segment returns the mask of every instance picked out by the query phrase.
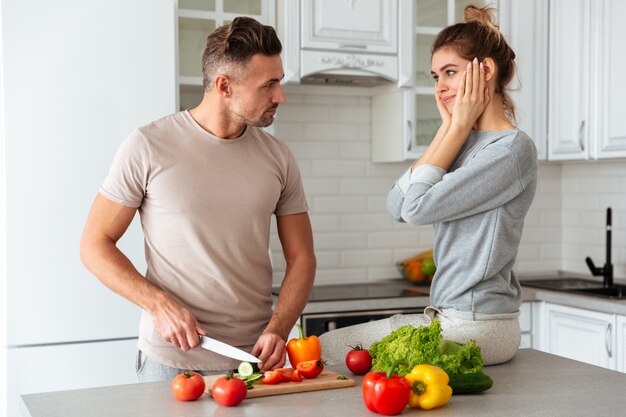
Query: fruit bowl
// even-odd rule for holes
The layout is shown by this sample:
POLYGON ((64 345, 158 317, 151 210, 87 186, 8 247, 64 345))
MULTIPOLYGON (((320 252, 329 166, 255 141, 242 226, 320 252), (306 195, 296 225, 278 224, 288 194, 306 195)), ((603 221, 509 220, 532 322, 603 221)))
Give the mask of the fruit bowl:
POLYGON ((413 272, 412 272, 411 268, 405 268, 405 265, 401 262, 397 262, 396 266, 403 278, 411 282, 416 285, 423 286, 428 286, 431 284, 433 277, 432 275, 428 275, 422 274, 421 276, 413 272))
POLYGON ((436 269, 433 257, 433 250, 428 250, 396 263, 396 266, 402 277, 410 281, 416 285, 428 286, 432 282, 436 269))

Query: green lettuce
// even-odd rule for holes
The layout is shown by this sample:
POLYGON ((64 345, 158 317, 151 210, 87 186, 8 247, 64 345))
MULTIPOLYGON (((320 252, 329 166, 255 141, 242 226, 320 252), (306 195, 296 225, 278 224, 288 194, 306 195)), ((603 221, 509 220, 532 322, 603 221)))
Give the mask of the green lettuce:
POLYGON ((403 326, 392 332, 380 341, 372 344, 369 350, 372 359, 372 371, 385 372, 397 361, 404 360, 408 365, 401 365, 397 367, 395 373, 405 375, 417 364, 430 364, 442 368, 448 375, 478 372, 482 370, 483 364, 480 348, 473 339, 469 343, 463 344, 443 339, 441 332, 441 323, 437 320, 432 320, 431 325, 415 327, 410 325, 403 326))

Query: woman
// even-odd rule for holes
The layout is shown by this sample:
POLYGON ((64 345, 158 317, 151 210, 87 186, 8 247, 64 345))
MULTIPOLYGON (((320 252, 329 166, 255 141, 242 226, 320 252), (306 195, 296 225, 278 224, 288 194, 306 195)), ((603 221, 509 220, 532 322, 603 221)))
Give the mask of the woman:
POLYGON ((419 315, 397 315, 388 319, 340 329, 322 335, 323 352, 330 362, 343 360, 349 345, 361 341, 366 347, 403 325, 428 325, 433 317, 441 321, 444 338, 464 343, 474 338, 481 348, 485 364, 501 363, 511 359, 519 347, 520 335, 518 317, 521 300, 521 289, 513 269, 522 233, 524 218, 535 195, 537 168, 536 149, 531 139, 514 125, 514 107, 506 89, 514 74, 514 54, 493 22, 492 9, 469 6, 465 10, 465 22, 446 27, 437 37, 432 48, 432 74, 435 81, 435 99, 443 122, 435 137, 424 153, 394 185, 389 192, 387 203, 389 211, 396 221, 419 225, 433 223, 435 232, 434 255, 438 269, 431 286, 430 297, 431 306, 419 315))

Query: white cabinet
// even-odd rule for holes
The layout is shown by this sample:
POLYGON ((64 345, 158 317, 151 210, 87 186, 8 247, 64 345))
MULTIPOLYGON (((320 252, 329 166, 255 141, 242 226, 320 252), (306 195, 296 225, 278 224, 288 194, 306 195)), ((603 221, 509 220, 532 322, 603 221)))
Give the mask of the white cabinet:
POLYGON ((548 107, 547 103, 548 51, 547 37, 548 29, 548 2, 541 0, 530 0, 525 2, 515 1, 502 3, 500 9, 500 19, 502 28, 510 46, 516 54, 515 60, 517 69, 510 94, 515 104, 517 122, 517 126, 531 137, 535 143, 539 160, 547 160, 547 115, 548 107))
POLYGON ((623 41, 626 37, 626 28, 623 22, 626 17, 626 5, 623 1, 607 0, 550 0, 550 19, 549 43, 551 52, 549 62, 549 118, 548 129, 549 159, 556 160, 597 159, 605 158, 626 157, 626 120, 623 116, 626 109, 623 97, 626 92, 626 86, 618 69, 626 63, 626 57, 620 51, 623 47, 623 41))
POLYGON ((626 18, 626 2, 619 0, 603 0, 597 4, 599 18, 602 23, 599 28, 599 41, 597 45, 599 57, 597 63, 597 67, 592 73, 592 78, 596 83, 599 92, 596 96, 597 108, 596 115, 598 119, 596 127, 597 131, 596 135, 597 139, 595 153, 598 158, 626 157, 626 103, 623 99, 626 95, 626 85, 621 69, 626 68, 626 55, 623 51, 626 37, 626 26, 623 22, 626 18))
POLYGON ((275 0, 208 1, 194 0, 178 0, 178 108, 182 110, 196 106, 201 100, 203 95, 202 80, 202 58, 208 35, 218 27, 231 21, 238 16, 249 16, 264 24, 274 25, 275 13, 275 0))
POLYGON ((545 329, 546 335, 545 350, 550 353, 614 370, 616 366, 616 344, 615 315, 546 303, 545 308, 545 329))
POLYGON ((334 83, 341 84, 340 77, 345 76, 346 83, 360 77, 362 85, 372 85, 380 82, 379 79, 391 81, 401 86, 411 82, 411 39, 410 35, 412 2, 408 0, 391 1, 383 0, 284 0, 279 3, 279 33, 284 46, 283 61, 285 68, 285 83, 299 83, 303 81, 318 83, 328 83, 328 76, 332 74, 334 83))
POLYGON ((591 5, 589 0, 551 0, 549 14, 550 18, 549 43, 551 47, 549 62, 549 127, 548 132, 549 158, 553 160, 576 159, 584 159, 589 157, 589 138, 592 108, 594 104, 591 100, 590 82, 591 54, 591 5))
POLYGON ((616 370, 620 372, 626 373, 626 317, 618 315, 616 319, 616 341, 617 339, 616 348, 616 370))
POLYGON ((520 348, 533 348, 533 341, 532 302, 523 302, 520 307, 520 314, 518 320, 519 320, 521 335, 520 348))
POLYGON ((398 49, 398 35, 396 27, 398 12, 398 2, 383 2, 376 0, 358 0, 348 1, 326 0, 303 0, 301 4, 302 10, 301 33, 302 39, 301 44, 303 49, 342 50, 357 52, 396 54, 398 49))

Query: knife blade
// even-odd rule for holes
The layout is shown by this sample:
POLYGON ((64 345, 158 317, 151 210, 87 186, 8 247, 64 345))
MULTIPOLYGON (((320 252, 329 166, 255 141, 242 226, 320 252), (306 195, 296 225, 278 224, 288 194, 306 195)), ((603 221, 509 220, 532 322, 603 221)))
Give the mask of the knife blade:
POLYGON ((254 356, 242 350, 215 339, 211 338, 207 336, 201 336, 201 347, 208 350, 212 351, 221 355, 229 357, 243 361, 254 363, 259 363, 262 361, 254 356))

